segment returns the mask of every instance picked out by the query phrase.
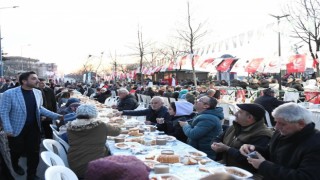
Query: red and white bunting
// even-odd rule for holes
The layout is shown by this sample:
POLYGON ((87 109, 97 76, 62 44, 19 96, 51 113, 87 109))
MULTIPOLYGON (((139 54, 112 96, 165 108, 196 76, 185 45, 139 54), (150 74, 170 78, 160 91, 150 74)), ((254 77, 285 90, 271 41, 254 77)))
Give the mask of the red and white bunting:
POLYGON ((293 73, 300 72, 304 72, 306 68, 306 55, 304 54, 296 54, 298 55, 294 55, 289 58, 289 63, 287 65, 287 73, 293 73))
POLYGON ((165 72, 167 70, 168 64, 166 64, 162 66, 160 72, 165 72))
POLYGON ((217 70, 221 72, 225 72, 229 69, 231 65, 234 60, 233 58, 228 58, 224 59, 224 61, 222 63, 221 62, 217 68, 217 70))
POLYGON ((265 73, 278 73, 280 72, 280 68, 281 62, 279 58, 280 57, 272 57, 274 58, 269 58, 264 60, 264 67, 262 72, 265 73))
POLYGON ((168 66, 167 71, 171 71, 176 69, 176 66, 174 61, 171 61, 168 66))
POLYGON ((249 63, 245 69, 245 72, 251 73, 255 73, 262 64, 262 63, 264 59, 262 58, 255 58, 257 59, 252 59, 249 63))
POLYGON ((152 71, 154 72, 152 73, 159 72, 162 68, 162 66, 158 66, 154 67, 152 71))
POLYGON ((203 69, 206 69, 206 67, 212 65, 213 61, 214 63, 214 58, 207 58, 209 59, 204 59, 203 61, 199 63, 199 67, 203 69))
POLYGON ((235 63, 230 71, 231 72, 243 72, 245 68, 246 64, 246 61, 243 59, 239 59, 239 61, 238 59, 236 63, 235 63))

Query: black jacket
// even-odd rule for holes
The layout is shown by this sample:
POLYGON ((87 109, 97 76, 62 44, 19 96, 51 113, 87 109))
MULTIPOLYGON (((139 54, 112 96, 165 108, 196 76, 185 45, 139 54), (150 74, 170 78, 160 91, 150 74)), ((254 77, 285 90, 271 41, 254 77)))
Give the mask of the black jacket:
POLYGON ((289 137, 284 137, 278 132, 275 133, 271 139, 268 147, 266 148, 256 147, 256 150, 262 154, 266 159, 259 167, 258 171, 265 179, 276 180, 314 180, 319 179, 320 175, 320 140, 320 131, 315 129, 315 123, 310 123, 303 129, 299 132, 289 137))
POLYGON ((157 124, 156 118, 164 118, 165 121, 169 119, 170 117, 169 112, 168 114, 168 109, 164 106, 163 106, 157 111, 153 110, 150 105, 149 108, 142 110, 125 110, 123 111, 123 115, 134 116, 146 116, 146 120, 152 122, 152 124, 157 124))
POLYGON ((118 105, 117 108, 119 111, 128 110, 133 110, 137 108, 138 106, 137 100, 136 99, 132 94, 128 94, 124 99, 120 100, 118 105))
POLYGON ((279 100, 278 99, 272 96, 264 95, 265 96, 261 96, 257 98, 254 102, 255 103, 262 105, 265 109, 269 113, 271 122, 273 126, 275 126, 275 122, 273 117, 272 114, 271 114, 274 109, 283 104, 287 102, 279 100))
POLYGON ((168 121, 166 121, 166 125, 167 127, 165 133, 166 131, 166 134, 176 137, 179 140, 185 143, 186 143, 188 138, 184 133, 182 128, 179 123, 179 121, 185 121, 193 118, 191 117, 195 115, 193 114, 189 116, 171 116, 171 119, 168 121))

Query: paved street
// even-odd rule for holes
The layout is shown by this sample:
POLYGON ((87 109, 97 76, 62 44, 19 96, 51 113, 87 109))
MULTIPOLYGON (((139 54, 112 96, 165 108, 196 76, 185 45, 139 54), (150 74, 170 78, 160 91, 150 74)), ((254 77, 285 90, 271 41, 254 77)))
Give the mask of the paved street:
MULTIPOLYGON (((40 161, 37 171, 38 178, 39 177, 42 179, 40 180, 44 180, 44 174, 47 167, 46 166, 42 160, 41 161, 41 157, 40 156, 40 161)), ((25 157, 21 157, 23 158, 20 158, 20 162, 19 162, 22 167, 23 167, 26 172, 27 168, 27 162, 25 157)), ((15 180, 26 180, 26 174, 23 176, 15 175, 15 180)), ((41 152, 44 151, 45 151, 45 149, 42 144, 42 142, 40 148, 41 152)))

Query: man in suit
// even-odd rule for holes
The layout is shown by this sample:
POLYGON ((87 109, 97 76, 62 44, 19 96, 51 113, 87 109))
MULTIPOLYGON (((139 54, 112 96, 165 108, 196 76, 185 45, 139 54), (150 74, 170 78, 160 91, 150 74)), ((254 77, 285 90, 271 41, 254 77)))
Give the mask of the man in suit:
MULTIPOLYGON (((43 92, 42 96, 44 101, 43 106, 47 109, 53 112, 57 112, 57 104, 54 93, 52 89, 46 86, 46 80, 42 78, 39 78, 39 82, 40 81, 38 85, 39 89, 43 92)), ((52 119, 50 118, 44 118, 41 123, 42 123, 42 125, 44 133, 46 139, 52 139, 53 133, 52 135, 52 131, 50 127, 50 124, 52 124, 52 119)))
POLYGON ((17 174, 22 175, 25 173, 22 167, 18 165, 19 159, 22 153, 26 151, 27 159, 27 180, 39 179, 36 175, 37 167, 39 162, 40 138, 41 125, 40 116, 41 115, 55 119, 63 120, 63 116, 52 112, 42 106, 43 102, 41 91, 35 88, 39 82, 36 72, 30 72, 22 73, 19 78, 20 86, 7 90, 3 95, 0 104, 0 115, 4 131, 6 132, 8 137, 10 150, 13 169, 17 174))

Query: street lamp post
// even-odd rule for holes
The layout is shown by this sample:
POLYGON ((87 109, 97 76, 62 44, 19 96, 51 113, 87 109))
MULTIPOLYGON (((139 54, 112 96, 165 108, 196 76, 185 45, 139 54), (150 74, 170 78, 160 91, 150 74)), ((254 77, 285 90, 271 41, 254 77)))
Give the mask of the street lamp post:
MULTIPOLYGON (((2 79, 4 74, 3 73, 4 66, 2 58, 2 47, 1 40, 2 42, 1 31, 1 25, 0 28, 0 76, 2 79)), ((0 10, 5 9, 17 8, 20 6, 12 6, 8 7, 0 7, 0 10)))
MULTIPOLYGON (((286 17, 290 15, 288 14, 280 16, 275 16, 277 15, 268 14, 271 16, 277 19, 278 29, 278 52, 279 60, 280 62, 281 54, 281 42, 280 27, 280 19, 286 17)), ((281 61, 280 64, 280 68, 279 77, 280 75, 279 80, 279 95, 281 90, 282 90, 281 83, 281 61)))

